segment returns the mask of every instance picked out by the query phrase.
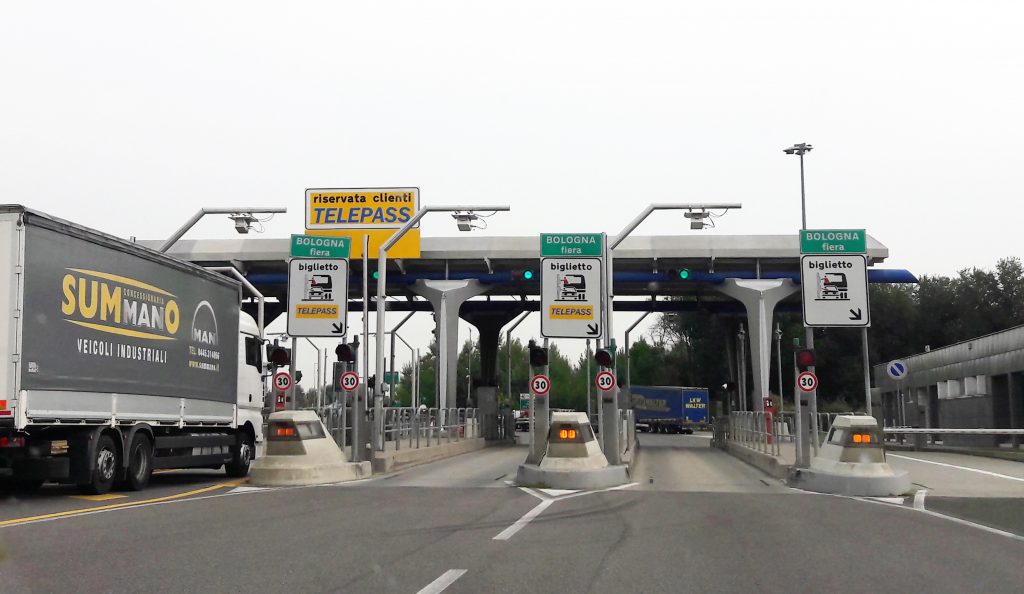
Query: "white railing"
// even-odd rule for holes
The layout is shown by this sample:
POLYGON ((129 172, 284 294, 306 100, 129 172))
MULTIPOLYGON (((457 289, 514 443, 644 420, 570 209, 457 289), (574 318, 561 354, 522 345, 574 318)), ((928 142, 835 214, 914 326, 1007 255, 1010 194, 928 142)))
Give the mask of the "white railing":
POLYGON ((779 456, 781 452, 780 441, 777 436, 786 425, 773 414, 768 412, 742 411, 733 411, 729 416, 728 420, 727 439, 736 444, 756 451, 774 456, 779 456))
POLYGON ((481 429, 476 408, 416 409, 411 407, 385 408, 383 433, 385 442, 393 442, 396 449, 426 447, 459 441, 470 438, 477 438, 481 436, 481 429))

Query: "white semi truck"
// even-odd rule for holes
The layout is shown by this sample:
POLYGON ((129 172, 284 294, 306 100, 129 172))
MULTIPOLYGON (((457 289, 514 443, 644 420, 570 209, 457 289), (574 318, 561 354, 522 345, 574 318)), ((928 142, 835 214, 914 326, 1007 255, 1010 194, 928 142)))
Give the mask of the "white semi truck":
POLYGON ((0 205, 0 488, 32 489, 47 481, 75 484, 88 493, 104 493, 116 485, 135 490, 145 487, 154 469, 224 466, 230 476, 245 476, 263 435, 263 341, 255 320, 241 311, 239 283, 224 276, 121 239, 15 205, 0 205))

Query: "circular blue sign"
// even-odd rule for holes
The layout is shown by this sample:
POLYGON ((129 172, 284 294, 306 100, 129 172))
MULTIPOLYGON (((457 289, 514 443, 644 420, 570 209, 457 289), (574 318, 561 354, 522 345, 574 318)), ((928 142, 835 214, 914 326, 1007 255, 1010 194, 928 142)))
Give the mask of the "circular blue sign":
POLYGON ((890 377, 895 380, 901 380, 906 377, 908 370, 906 363, 900 360, 894 360, 887 365, 887 372, 890 377))

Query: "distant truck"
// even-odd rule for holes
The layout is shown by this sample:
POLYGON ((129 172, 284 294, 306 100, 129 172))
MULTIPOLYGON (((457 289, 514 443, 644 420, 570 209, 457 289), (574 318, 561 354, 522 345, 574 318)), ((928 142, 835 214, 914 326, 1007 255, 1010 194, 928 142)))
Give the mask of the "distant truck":
POLYGON ((0 487, 32 489, 47 480, 78 485, 85 493, 105 493, 116 483, 134 491, 146 486, 154 469, 224 466, 230 476, 245 476, 263 435, 262 337, 254 319, 240 311, 239 284, 230 278, 132 243, 15 205, 0 205, 0 386, 0 487))
POLYGON ((638 430, 660 433, 683 433, 692 434, 695 429, 707 429, 709 425, 709 395, 708 388, 664 386, 630 386, 631 401, 638 430))

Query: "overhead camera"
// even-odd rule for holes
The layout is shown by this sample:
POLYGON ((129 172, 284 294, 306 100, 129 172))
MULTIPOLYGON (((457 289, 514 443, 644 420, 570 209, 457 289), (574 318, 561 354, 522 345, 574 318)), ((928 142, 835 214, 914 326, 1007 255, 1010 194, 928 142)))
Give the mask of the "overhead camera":
POLYGON ((233 213, 228 216, 233 220, 235 229, 240 234, 247 234, 252 228, 253 223, 257 223, 257 219, 250 213, 233 213))
POLYGON ((710 214, 706 211, 695 212, 691 211, 684 213, 684 216, 690 220, 690 230, 700 230, 708 226, 706 221, 710 214))

